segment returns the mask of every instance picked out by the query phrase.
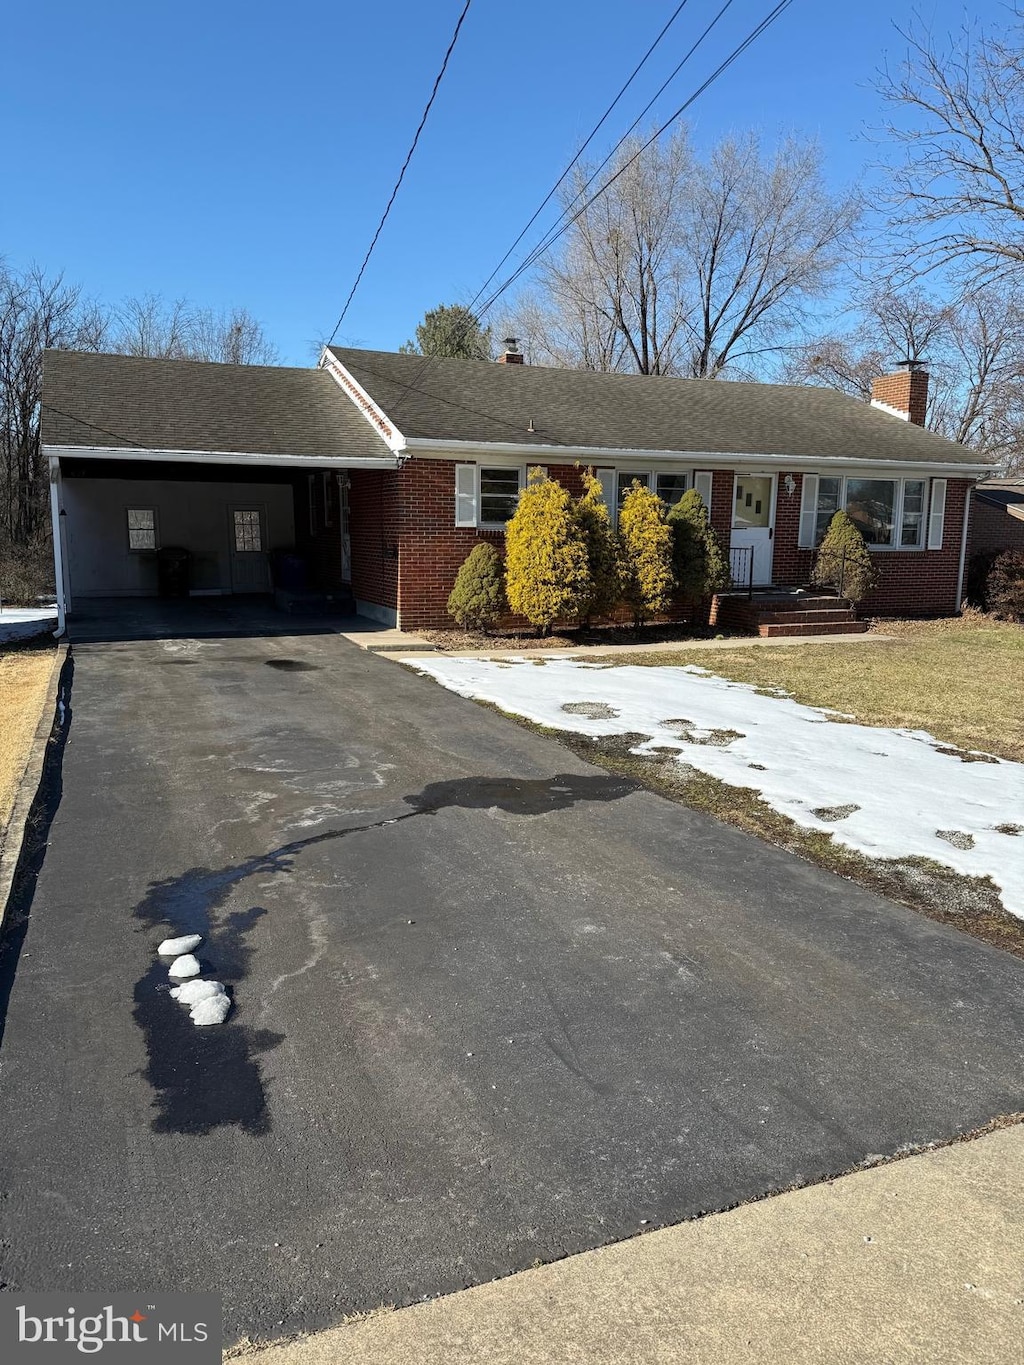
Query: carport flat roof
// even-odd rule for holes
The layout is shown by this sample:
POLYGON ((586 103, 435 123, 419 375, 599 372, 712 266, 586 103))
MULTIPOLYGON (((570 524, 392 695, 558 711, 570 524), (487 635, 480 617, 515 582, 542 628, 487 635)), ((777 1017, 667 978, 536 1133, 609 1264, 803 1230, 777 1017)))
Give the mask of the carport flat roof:
POLYGON ((44 353, 41 428, 43 451, 50 455, 100 456, 106 458, 217 459, 223 462, 315 463, 394 468, 395 458, 385 442, 329 375, 321 369, 238 365, 51 350, 44 353))

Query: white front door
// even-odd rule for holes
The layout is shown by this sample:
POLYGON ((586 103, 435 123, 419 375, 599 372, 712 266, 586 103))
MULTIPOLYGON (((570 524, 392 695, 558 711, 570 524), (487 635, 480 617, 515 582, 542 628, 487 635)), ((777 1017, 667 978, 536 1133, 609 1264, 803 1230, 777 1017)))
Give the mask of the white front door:
POLYGON ((770 474, 737 474, 735 484, 731 544, 734 551, 732 567, 736 587, 744 587, 750 582, 758 586, 770 585, 772 579, 774 507, 775 497, 775 476, 770 474))
POLYGON ((261 593, 270 591, 270 585, 266 547, 266 520, 265 509, 259 505, 234 506, 229 509, 230 525, 231 588, 233 593, 261 593))

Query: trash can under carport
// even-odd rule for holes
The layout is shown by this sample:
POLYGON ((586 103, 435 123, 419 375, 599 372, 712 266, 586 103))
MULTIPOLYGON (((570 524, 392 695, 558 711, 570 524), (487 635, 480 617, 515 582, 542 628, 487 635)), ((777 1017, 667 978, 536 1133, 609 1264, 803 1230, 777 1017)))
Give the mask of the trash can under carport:
POLYGON ((157 553, 158 585, 159 596, 165 598, 187 597, 189 593, 190 563, 191 556, 189 551, 180 547, 163 547, 157 553))

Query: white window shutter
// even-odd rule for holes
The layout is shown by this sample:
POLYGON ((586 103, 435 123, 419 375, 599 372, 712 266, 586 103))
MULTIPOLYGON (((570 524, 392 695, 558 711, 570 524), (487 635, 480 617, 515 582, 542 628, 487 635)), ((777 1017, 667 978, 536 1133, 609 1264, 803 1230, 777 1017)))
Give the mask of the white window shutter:
POLYGON ((943 479, 932 479, 932 486, 927 545, 929 550, 940 550, 943 543, 947 480, 943 479))
POLYGON ((596 470, 596 475, 601 485, 602 497, 610 515, 614 516, 616 504, 616 470, 608 468, 596 470))
POLYGON ((803 474, 802 491, 798 541, 798 548, 811 549, 815 548, 819 476, 811 474, 803 474))
POLYGON ((712 501, 713 474, 709 471, 697 471, 694 475, 694 488, 699 494, 710 517, 712 501))
POLYGON ((457 464, 455 468, 455 527, 477 527, 477 466, 470 464, 457 464))

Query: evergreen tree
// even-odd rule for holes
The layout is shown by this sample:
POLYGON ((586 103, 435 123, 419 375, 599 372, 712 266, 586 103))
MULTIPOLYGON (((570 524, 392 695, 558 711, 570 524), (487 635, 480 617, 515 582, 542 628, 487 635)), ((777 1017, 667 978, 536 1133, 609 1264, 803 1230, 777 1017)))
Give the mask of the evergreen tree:
POLYGON ((448 612, 462 628, 486 632, 505 611, 506 607, 501 557, 493 546, 482 542, 474 548, 459 569, 447 605, 448 612))
POLYGON ((845 511, 837 511, 833 517, 818 552, 811 576, 812 584, 819 587, 831 587, 852 602, 858 602, 868 593, 876 581, 876 572, 870 553, 858 528, 845 511))
POLYGON ((479 319, 469 308, 459 304, 449 305, 440 304, 436 308, 427 311, 422 322, 416 329, 416 340, 404 343, 399 349, 401 353, 447 358, 490 359, 492 349, 491 328, 483 328, 479 319))
POLYGON ((580 617, 585 622, 608 615, 620 601, 622 593, 615 536, 599 479, 588 469, 582 473, 584 492, 575 505, 575 515, 585 543, 590 581, 589 594, 580 609, 580 617))
POLYGON ((688 490, 669 512, 666 520, 673 534, 673 568, 676 587, 682 597, 691 602, 699 602, 728 587, 731 581, 728 563, 717 534, 711 525, 703 500, 697 490, 688 490))
POLYGON ((635 480, 626 496, 619 514, 619 556, 624 595, 632 610, 637 629, 650 617, 667 611, 670 605, 674 584, 672 563, 673 541, 672 533, 664 518, 663 504, 651 490, 635 480))
POLYGON ((543 470, 531 468, 527 488, 521 493, 516 513, 506 526, 506 593, 511 610, 523 616, 545 635, 556 620, 579 617, 591 591, 586 546, 570 495, 558 482, 548 479, 543 470))

